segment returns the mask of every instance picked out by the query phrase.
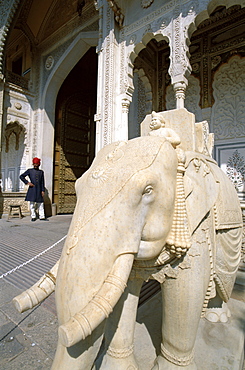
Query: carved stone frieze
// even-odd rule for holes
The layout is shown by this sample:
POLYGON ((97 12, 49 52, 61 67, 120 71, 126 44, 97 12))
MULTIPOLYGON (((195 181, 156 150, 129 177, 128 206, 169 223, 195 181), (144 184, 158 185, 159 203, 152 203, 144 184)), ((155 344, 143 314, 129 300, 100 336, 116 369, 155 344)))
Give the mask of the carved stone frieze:
MULTIPOLYGON (((166 23, 170 23, 169 22, 171 18, 172 14, 169 14, 174 8, 176 4, 176 0, 173 0, 168 2, 168 3, 161 7, 144 17, 129 25, 124 27, 125 36, 136 33, 141 29, 146 27, 146 26, 150 24, 154 24, 154 20, 156 20, 160 18, 158 17, 163 17, 163 15, 167 15, 168 14, 168 17, 166 19, 166 23)), ((155 28, 154 31, 156 31, 155 28)))
POLYGON ((7 71, 6 74, 6 81, 9 83, 17 85, 22 88, 26 90, 28 90, 29 84, 29 80, 24 77, 21 76, 14 73, 10 71, 7 71))
POLYGON ((224 7, 220 10, 213 13, 205 20, 199 25, 199 28, 205 28, 210 25, 214 23, 221 22, 226 18, 227 18, 227 15, 234 15, 234 11, 235 12, 240 10, 240 5, 227 4, 227 7, 224 7))
POLYGON ((120 44, 120 93, 122 94, 126 92, 127 84, 126 67, 127 63, 126 58, 126 52, 125 43, 123 40, 120 44))

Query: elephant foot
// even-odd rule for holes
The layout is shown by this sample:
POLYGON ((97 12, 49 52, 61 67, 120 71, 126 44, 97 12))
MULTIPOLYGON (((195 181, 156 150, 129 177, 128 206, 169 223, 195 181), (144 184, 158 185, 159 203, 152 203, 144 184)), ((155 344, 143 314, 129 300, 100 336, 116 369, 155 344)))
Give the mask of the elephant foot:
POLYGON ((136 361, 133 353, 126 357, 125 358, 123 353, 117 353, 116 357, 106 353, 105 354, 97 363, 93 369, 108 370, 139 370, 139 368, 136 361))
POLYGON ((191 364, 184 366, 180 366, 168 361, 167 359, 161 356, 158 356, 155 361, 154 364, 153 368, 150 370, 197 370, 197 367, 195 363, 193 361, 191 364))
POLYGON ((219 322, 226 323, 231 315, 230 311, 226 303, 223 302, 222 307, 216 308, 217 307, 207 308, 204 317, 209 321, 214 323, 219 322))

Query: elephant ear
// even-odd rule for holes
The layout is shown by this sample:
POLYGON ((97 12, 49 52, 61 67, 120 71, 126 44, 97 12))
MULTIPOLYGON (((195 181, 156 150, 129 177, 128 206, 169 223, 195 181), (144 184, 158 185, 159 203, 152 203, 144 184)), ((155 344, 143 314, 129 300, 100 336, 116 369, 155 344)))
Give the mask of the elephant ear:
POLYGON ((216 180, 210 168, 210 164, 208 160, 212 162, 217 168, 217 165, 215 161, 204 156, 198 153, 186 152, 186 170, 184 178, 184 186, 189 227, 190 234, 192 234, 205 216, 210 210, 214 205, 217 199, 219 191, 219 184, 216 180))

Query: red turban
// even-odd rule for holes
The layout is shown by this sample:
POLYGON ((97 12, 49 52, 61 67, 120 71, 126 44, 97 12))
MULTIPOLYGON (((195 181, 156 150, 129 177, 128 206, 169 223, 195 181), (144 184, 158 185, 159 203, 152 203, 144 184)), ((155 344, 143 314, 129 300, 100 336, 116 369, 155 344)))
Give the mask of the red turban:
POLYGON ((34 159, 33 157, 33 164, 36 164, 40 165, 41 160, 39 158, 35 157, 34 159))

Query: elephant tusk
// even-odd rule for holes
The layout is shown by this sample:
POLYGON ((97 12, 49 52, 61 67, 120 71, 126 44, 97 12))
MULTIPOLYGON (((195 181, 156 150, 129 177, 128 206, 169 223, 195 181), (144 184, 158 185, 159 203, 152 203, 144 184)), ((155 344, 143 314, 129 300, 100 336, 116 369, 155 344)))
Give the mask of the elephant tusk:
POLYGON ((25 311, 34 307, 41 302, 51 294, 55 289, 56 280, 57 272, 59 264, 58 260, 57 263, 53 266, 51 270, 40 278, 38 282, 33 285, 33 286, 14 298, 13 303, 16 309, 21 313, 25 312, 25 311))
POLYGON ((119 256, 115 262, 111 271, 105 280, 101 288, 91 301, 79 312, 74 315, 68 322, 60 326, 58 330, 61 342, 65 347, 69 347, 77 343, 81 340, 83 340, 92 333, 95 328, 109 316, 122 294, 126 287, 126 285, 132 266, 134 259, 134 254, 125 254, 119 256))

